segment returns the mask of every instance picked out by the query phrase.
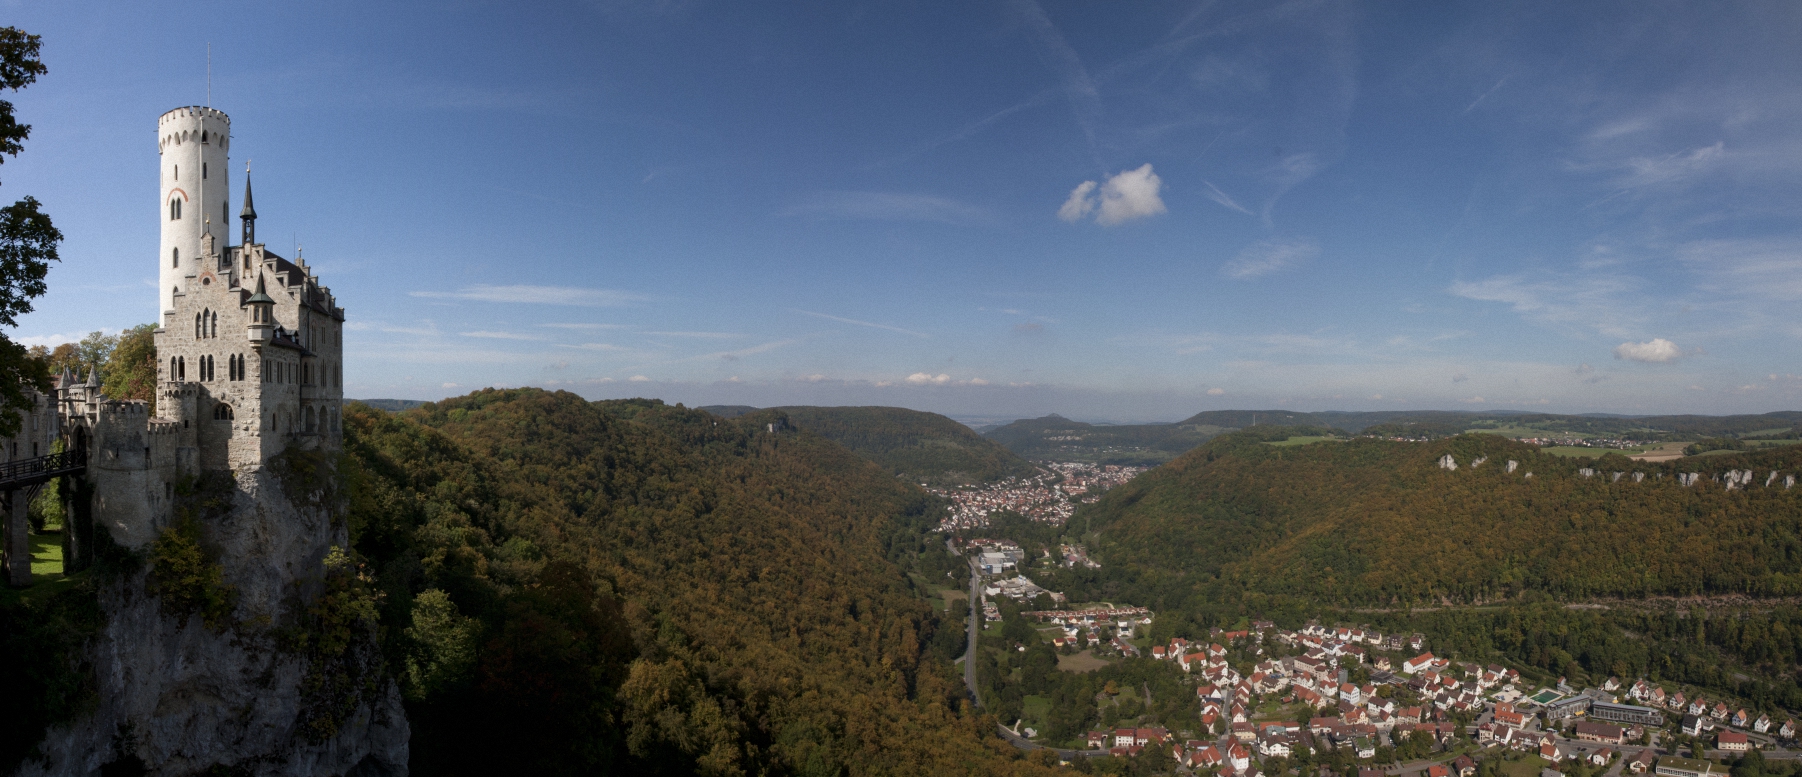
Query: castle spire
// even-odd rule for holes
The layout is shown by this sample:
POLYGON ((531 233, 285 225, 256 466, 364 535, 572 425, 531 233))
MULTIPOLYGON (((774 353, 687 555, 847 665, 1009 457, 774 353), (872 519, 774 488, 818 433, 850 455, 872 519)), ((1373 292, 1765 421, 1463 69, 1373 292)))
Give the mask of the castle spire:
POLYGON ((241 245, 248 246, 254 242, 254 224, 257 216, 253 206, 252 192, 250 174, 250 166, 247 161, 246 170, 246 183, 243 207, 240 214, 242 226, 242 234, 241 245))

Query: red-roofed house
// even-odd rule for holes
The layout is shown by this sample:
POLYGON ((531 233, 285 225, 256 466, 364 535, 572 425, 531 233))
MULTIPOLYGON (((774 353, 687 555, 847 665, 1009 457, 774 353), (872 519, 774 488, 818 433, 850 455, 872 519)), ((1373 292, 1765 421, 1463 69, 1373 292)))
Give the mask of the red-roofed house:
POLYGON ((1424 653, 1419 656, 1404 662, 1402 668, 1403 672, 1411 675, 1419 672, 1430 666, 1434 660, 1433 654, 1429 653, 1424 653))

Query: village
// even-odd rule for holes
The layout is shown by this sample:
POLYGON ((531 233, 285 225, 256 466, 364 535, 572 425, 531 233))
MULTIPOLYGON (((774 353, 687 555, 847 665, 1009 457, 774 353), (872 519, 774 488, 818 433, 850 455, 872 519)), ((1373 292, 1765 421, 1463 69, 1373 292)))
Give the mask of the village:
POLYGON ((927 488, 929 492, 950 502, 937 530, 948 533, 988 527, 995 513, 1015 513, 1036 522, 1057 526, 1066 523, 1078 505, 1095 501, 1108 489, 1126 482, 1144 471, 1143 467, 1052 462, 1044 464, 1037 475, 1028 479, 1015 477, 984 485, 955 488, 927 488))
MULTIPOLYGON (((1023 573, 1027 556, 1018 543, 1003 539, 972 539, 961 544, 982 579, 981 620, 994 627, 1007 600, 1061 656, 1104 663, 1134 661, 1166 663, 1181 675, 1198 727, 1179 731, 1138 721, 1089 732, 1081 752, 1069 743, 1071 757, 1140 758, 1148 748, 1164 749, 1183 772, 1231 777, 1285 774, 1299 763, 1343 767, 1340 777, 1378 777, 1419 774, 1423 777, 1476 777, 1484 761, 1494 760, 1510 768, 1484 774, 1514 777, 1592 776, 1654 773, 1666 777, 1708 777, 1727 773, 1717 761, 1757 749, 1772 757, 1794 757, 1797 721, 1641 679, 1625 682, 1611 676, 1594 687, 1573 687, 1563 678, 1534 684, 1515 669, 1466 662, 1434 654, 1424 633, 1386 634, 1366 628, 1311 623, 1293 631, 1259 619, 1232 630, 1214 628, 1206 640, 1146 638, 1155 614, 1145 607, 1119 603, 1067 604, 1064 594, 1042 588, 1023 573), (1021 609, 1049 601, 1054 608, 1021 609)), ((1093 563, 1080 545, 1065 545, 1058 565, 1093 563)), ((1024 743, 1037 734, 1022 721, 1005 721, 1024 743)), ((1066 743, 1037 743, 1064 749, 1066 743)))

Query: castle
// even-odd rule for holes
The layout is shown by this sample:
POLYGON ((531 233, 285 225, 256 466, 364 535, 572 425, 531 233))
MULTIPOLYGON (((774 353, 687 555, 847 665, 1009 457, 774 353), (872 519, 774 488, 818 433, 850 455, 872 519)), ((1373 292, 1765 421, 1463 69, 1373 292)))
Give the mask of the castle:
POLYGON ((90 510, 93 524, 111 529, 115 540, 132 547, 151 540, 168 521, 178 479, 208 471, 254 472, 291 446, 335 451, 341 444, 343 310, 302 259, 286 260, 255 240, 256 215, 247 168, 237 246, 222 245, 229 223, 230 117, 210 107, 182 107, 163 114, 156 123, 160 171, 159 326, 154 335, 158 374, 154 416, 147 401, 105 398, 97 375, 82 377, 66 372, 56 381, 57 424, 69 450, 85 453, 87 505, 72 505, 77 513, 90 510))

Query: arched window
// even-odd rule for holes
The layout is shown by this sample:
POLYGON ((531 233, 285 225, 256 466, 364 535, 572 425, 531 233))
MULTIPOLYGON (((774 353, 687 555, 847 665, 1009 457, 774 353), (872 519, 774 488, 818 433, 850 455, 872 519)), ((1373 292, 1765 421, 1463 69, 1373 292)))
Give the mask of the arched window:
POLYGON ((181 220, 181 200, 178 198, 172 198, 170 201, 170 220, 181 220))
POLYGON ((209 337, 217 338, 217 326, 218 316, 216 312, 210 314, 209 325, 209 337))
POLYGON ((172 267, 179 268, 179 248, 177 247, 172 248, 172 267))
POLYGON ((177 355, 176 360, 177 375, 176 380, 181 381, 185 381, 185 358, 177 355))
POLYGON ((316 433, 315 416, 314 409, 310 406, 305 408, 304 413, 304 429, 306 433, 311 434, 316 433))
POLYGON ((174 165, 174 180, 179 181, 179 164, 174 165))
POLYGON ((213 415, 214 420, 220 420, 229 421, 234 419, 234 410, 229 404, 221 403, 215 407, 213 415))
MULTIPOLYGON (((208 168, 207 164, 203 162, 203 180, 207 179, 208 175, 208 168)), ((203 133, 203 142, 205 142, 205 136, 203 133)))
POLYGON ((178 380, 178 361, 179 357, 172 357, 169 366, 168 381, 174 381, 178 380))

